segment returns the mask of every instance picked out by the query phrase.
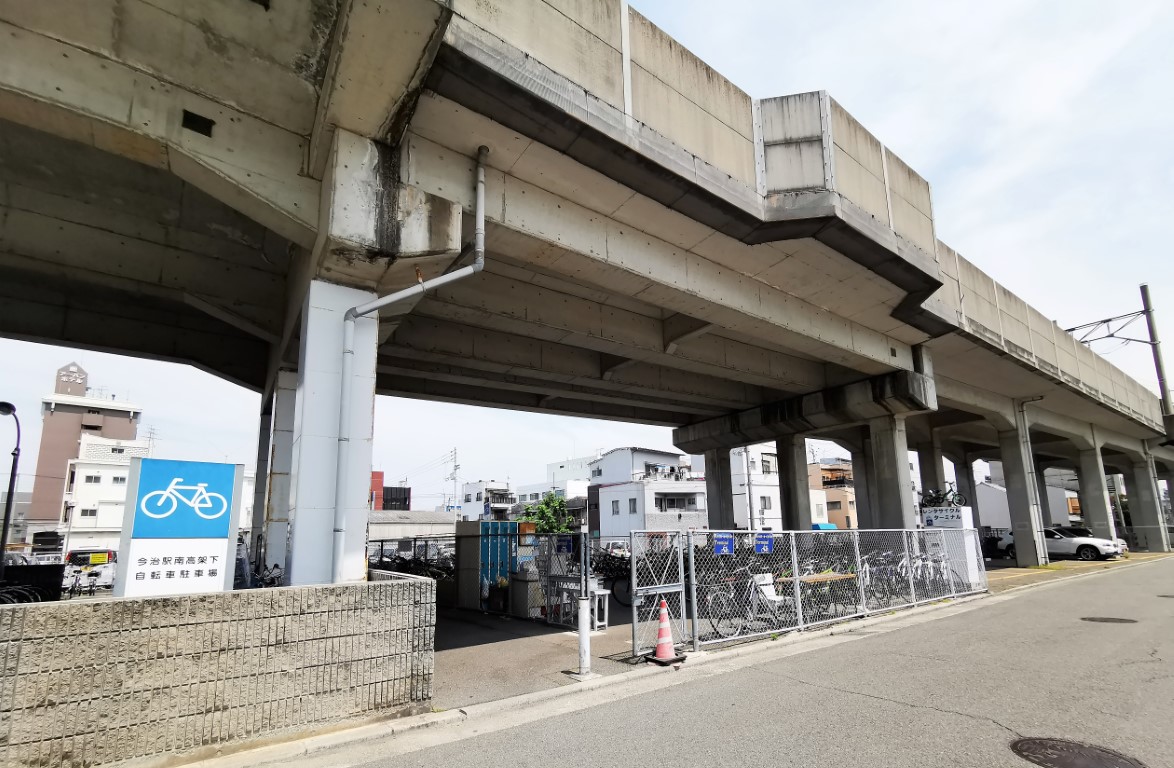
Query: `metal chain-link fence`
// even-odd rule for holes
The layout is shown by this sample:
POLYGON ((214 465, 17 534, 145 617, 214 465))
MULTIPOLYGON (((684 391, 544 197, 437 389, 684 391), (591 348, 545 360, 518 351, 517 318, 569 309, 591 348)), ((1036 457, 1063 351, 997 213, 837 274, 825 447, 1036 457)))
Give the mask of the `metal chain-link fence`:
POLYGON ((636 610, 633 631, 634 654, 640 655, 655 646, 660 598, 667 602, 675 643, 691 641, 695 650, 702 645, 776 634, 800 628, 816 626, 929 601, 984 591, 988 587, 979 538, 975 530, 928 529, 915 531, 893 530, 766 532, 743 531, 635 532, 632 536, 632 563, 636 610))
POLYGON ((637 656, 651 652, 656 646, 659 623, 659 611, 661 600, 665 602, 675 645, 684 645, 692 636, 693 616, 687 605, 684 548, 685 533, 678 531, 632 531, 631 536, 631 586, 633 599, 632 630, 633 654, 637 656))

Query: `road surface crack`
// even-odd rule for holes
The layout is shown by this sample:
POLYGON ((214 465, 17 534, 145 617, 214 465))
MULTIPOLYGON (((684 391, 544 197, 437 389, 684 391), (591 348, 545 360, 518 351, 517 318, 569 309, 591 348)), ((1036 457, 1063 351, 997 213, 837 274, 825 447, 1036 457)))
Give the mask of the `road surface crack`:
POLYGON ((819 689, 853 695, 900 705, 915 709, 922 709, 934 711, 944 714, 954 715, 992 724, 1004 730, 1018 738, 1023 738, 1022 734, 999 721, 989 717, 961 711, 941 708, 929 705, 919 704, 869 693, 852 689, 820 684, 789 675, 775 672, 768 673, 788 680, 819 689))

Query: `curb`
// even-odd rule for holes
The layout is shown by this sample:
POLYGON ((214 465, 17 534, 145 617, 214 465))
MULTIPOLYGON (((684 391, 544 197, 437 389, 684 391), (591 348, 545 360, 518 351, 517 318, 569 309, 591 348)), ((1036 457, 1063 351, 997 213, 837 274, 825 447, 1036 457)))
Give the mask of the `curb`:
POLYGON ((1022 584, 1010 587, 997 593, 991 593, 994 598, 1027 589, 1045 587, 1065 583, 1072 580, 1087 578, 1154 564, 1170 560, 1172 557, 1154 557, 1142 561, 1127 563, 1115 566, 1107 566, 1100 569, 1081 572, 1075 572, 1070 575, 1044 580, 1034 583, 1022 584))
POLYGON ((373 739, 397 738, 412 732, 488 718, 558 700, 569 699, 603 689, 628 685, 686 667, 690 669, 758 656, 768 657, 793 647, 840 635, 848 635, 859 630, 959 607, 991 597, 987 592, 915 606, 806 631, 790 630, 772 642, 768 636, 751 639, 732 647, 711 651, 690 652, 685 661, 669 667, 645 666, 621 673, 459 708, 393 720, 370 722, 349 726, 343 722, 327 733, 303 736, 291 732, 284 741, 252 746, 242 745, 231 752, 185 760, 180 756, 171 756, 167 766, 191 768, 245 768, 307 757, 333 748, 351 746, 373 739))

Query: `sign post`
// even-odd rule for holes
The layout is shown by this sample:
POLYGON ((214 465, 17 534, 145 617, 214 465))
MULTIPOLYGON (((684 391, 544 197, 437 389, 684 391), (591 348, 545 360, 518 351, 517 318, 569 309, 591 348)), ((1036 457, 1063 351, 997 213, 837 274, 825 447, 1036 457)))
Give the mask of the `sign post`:
POLYGON ((241 465, 134 458, 131 465, 114 590, 116 597, 137 597, 229 591, 233 586, 243 469, 241 465))

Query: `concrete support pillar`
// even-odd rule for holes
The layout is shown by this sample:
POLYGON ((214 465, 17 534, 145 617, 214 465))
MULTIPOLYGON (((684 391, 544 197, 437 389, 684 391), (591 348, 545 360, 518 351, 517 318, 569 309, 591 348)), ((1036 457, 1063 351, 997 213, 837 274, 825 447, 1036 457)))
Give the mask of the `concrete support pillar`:
POLYGON ((264 483, 258 478, 258 489, 264 489, 266 495, 262 505, 263 523, 253 531, 262 565, 267 566, 277 565, 286 570, 289 532, 291 486, 290 482, 293 458, 293 447, 297 394, 298 375, 296 371, 283 370, 278 372, 274 390, 270 434, 268 438, 269 454, 267 461, 268 477, 264 483))
POLYGON ((958 493, 964 496, 972 510, 973 520, 976 530, 982 527, 977 502, 976 486, 973 473, 973 465, 968 458, 964 457, 960 461, 954 462, 955 478, 958 493))
POLYGON ((369 502, 378 321, 376 317, 358 318, 355 328, 353 374, 349 382, 341 382, 344 312, 376 297, 370 292, 314 280, 310 285, 303 309, 291 480, 288 580, 291 585, 330 583, 332 579, 336 479, 339 469, 344 473, 342 502, 345 530, 342 579, 350 581, 366 578, 366 533, 369 502), (350 388, 351 416, 348 464, 338 468, 340 399, 343 386, 350 388))
POLYGON ((1133 462, 1128 496, 1133 528, 1139 548, 1152 552, 1170 552, 1170 544, 1158 493, 1157 481, 1151 461, 1133 462))
POLYGON ((1091 529, 1096 536, 1114 541, 1117 536, 1116 525, 1113 516, 1101 450, 1095 449, 1079 451, 1079 468, 1078 477, 1080 490, 1079 494, 1085 526, 1091 529))
POLYGON ((1033 465, 1030 444, 1025 428, 999 432, 998 437, 1017 562, 1020 567, 1039 566, 1048 562, 1043 539, 1035 469, 1033 465))
POLYGON ((914 502, 907 441, 905 420, 903 416, 888 416, 869 420, 870 440, 873 453, 873 483, 876 487, 876 512, 874 516, 881 528, 898 528, 913 529, 917 527, 917 516, 914 502))
POLYGON ((851 452, 854 489, 855 493, 857 524, 860 529, 874 529, 879 527, 877 495, 877 486, 874 479, 874 474, 871 441, 867 438, 862 441, 861 449, 851 452))
MULTIPOLYGON (((252 515, 248 522, 250 533, 248 542, 250 561, 256 571, 263 563, 261 546, 264 538, 265 508, 268 495, 268 482, 270 451, 270 442, 272 427, 272 415, 271 411, 262 413, 259 420, 257 451, 255 467, 254 492, 252 503, 252 515)), ((242 525, 246 522, 242 519, 242 525)))
POLYGON ((811 530, 813 522, 810 498, 805 439, 802 435, 790 434, 776 439, 776 450, 779 466, 779 480, 782 520, 784 530, 811 530))
POLYGON ((706 499, 709 527, 716 530, 733 530, 736 526, 734 515, 730 449, 721 448, 704 452, 706 484, 706 499))
POLYGON ((922 492, 930 489, 943 491, 946 487, 942 446, 940 441, 935 434, 930 442, 919 445, 917 450, 922 492))
MULTIPOLYGON (((1035 477, 1037 491, 1039 500, 1040 516, 1041 524, 1044 528, 1052 526, 1055 522, 1046 483, 1045 474, 1044 469, 1037 469, 1035 477)), ((1067 519, 1062 524, 1067 525, 1067 519)))

